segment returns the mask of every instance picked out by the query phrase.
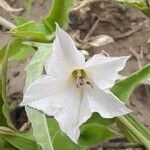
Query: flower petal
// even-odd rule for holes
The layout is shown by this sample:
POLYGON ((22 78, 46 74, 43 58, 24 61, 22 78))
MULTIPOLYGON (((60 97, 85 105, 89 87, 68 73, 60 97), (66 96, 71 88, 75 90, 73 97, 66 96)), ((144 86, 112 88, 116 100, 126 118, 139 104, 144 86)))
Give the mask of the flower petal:
POLYGON ((82 94, 82 99, 80 107, 79 122, 79 126, 83 124, 85 122, 91 117, 92 113, 92 111, 90 109, 89 102, 86 97, 86 91, 85 88, 82 94))
POLYGON ((98 85, 99 88, 103 90, 111 88, 114 84, 117 79, 119 79, 119 77, 118 72, 122 70, 125 66, 126 62, 129 57, 123 56, 125 57, 107 57, 100 55, 94 55, 91 59, 86 62, 85 69, 90 78, 94 81, 94 83, 98 85))
POLYGON ((82 99, 82 95, 81 90, 75 87, 71 87, 73 88, 70 88, 68 97, 67 98, 64 103, 64 106, 58 110, 58 111, 54 116, 59 123, 61 130, 67 134, 71 139, 73 141, 76 143, 77 143, 78 138, 80 134, 79 126, 84 122, 91 116, 91 112, 87 103, 89 101, 85 101, 85 99, 82 99))
POLYGON ((47 74, 58 76, 62 74, 65 74, 69 72, 69 73, 75 69, 79 67, 83 66, 83 65, 85 61, 84 55, 75 47, 75 44, 69 35, 64 31, 56 24, 56 38, 54 41, 53 46, 53 50, 51 55, 48 59, 46 63, 45 67, 47 74))
POLYGON ((92 112, 97 112, 104 118, 111 118, 124 115, 129 113, 132 111, 126 107, 124 103, 119 100, 114 94, 109 91, 103 91, 101 90, 97 87, 93 87, 87 86, 86 89, 86 98, 89 102, 90 108, 92 112))
POLYGON ((24 93, 24 97, 23 100, 20 105, 22 106, 24 105, 28 105, 33 102, 35 101, 39 101, 43 102, 43 106, 44 104, 43 99, 52 103, 54 104, 52 105, 58 105, 58 103, 56 103, 60 101, 60 99, 56 100, 56 94, 59 99, 60 97, 58 96, 62 94, 60 93, 66 92, 66 90, 70 83, 68 79, 63 77, 59 78, 54 78, 46 75, 44 76, 43 76, 39 79, 35 81, 32 85, 30 85, 24 93))
MULTIPOLYGON (((43 98, 36 101, 33 101, 33 102, 26 104, 29 106, 36 109, 41 111, 45 113, 45 114, 49 116, 53 116, 57 111, 59 107, 57 105, 56 107, 52 105, 54 104, 50 103, 52 102, 50 98, 43 98)), ((61 98, 60 100, 62 100, 61 98)))

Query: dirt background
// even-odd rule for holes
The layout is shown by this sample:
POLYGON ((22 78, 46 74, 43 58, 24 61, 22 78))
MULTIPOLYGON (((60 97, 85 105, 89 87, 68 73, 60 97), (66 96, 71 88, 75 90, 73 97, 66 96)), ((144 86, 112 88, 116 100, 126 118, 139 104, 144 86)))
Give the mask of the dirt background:
MULTIPOLYGON (((93 1, 82 6, 83 2, 79 0, 75 5, 73 9, 70 14, 70 22, 69 26, 67 30, 75 41, 79 49, 85 49, 89 52, 90 56, 99 53, 103 50, 111 56, 131 55, 126 67, 120 74, 128 75, 139 69, 141 67, 149 63, 150 63, 150 46, 149 42, 150 34, 150 19, 148 18, 140 12, 136 10, 109 0, 93 0, 93 1), (102 34, 109 35, 114 39, 114 42, 103 46, 98 46, 96 47, 88 45, 86 41, 90 40, 93 37, 97 36, 102 34)), ((137 88, 131 96, 129 102, 132 108, 137 116, 145 126, 150 126, 150 86, 143 84, 137 88)), ((28 61, 27 60, 19 62, 11 62, 9 65, 8 96, 10 100, 22 101, 22 92, 24 87, 25 75, 26 75, 25 68, 28 61)), ((31 14, 29 19, 33 19, 38 21, 45 15, 49 12, 49 8, 51 7, 52 1, 46 0, 34 0, 32 4, 31 14)), ((119 140, 112 140, 108 142, 102 144, 99 149, 109 150, 113 149, 144 149, 139 147, 132 145, 128 144, 124 138, 119 138, 119 140), (129 146, 127 148, 123 145, 129 146)), ((7 33, 8 30, 4 27, 0 25, 0 48, 12 39, 10 37, 7 33)), ((17 112, 12 113, 14 118, 17 119, 17 127, 19 128, 26 119, 26 117, 21 117, 24 113, 24 109, 18 109, 17 112)), ((12 7, 17 8, 24 7, 22 0, 8 0, 8 2, 12 7)), ((9 20, 13 22, 11 14, 7 12, 0 8, 0 15, 9 20)), ((16 13, 17 15, 24 16, 26 12, 22 11, 23 12, 16 13)))

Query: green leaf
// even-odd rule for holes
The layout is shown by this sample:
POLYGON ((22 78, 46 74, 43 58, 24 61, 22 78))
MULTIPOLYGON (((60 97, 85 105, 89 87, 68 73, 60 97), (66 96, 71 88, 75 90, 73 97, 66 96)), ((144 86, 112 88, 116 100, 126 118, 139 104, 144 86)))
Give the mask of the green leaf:
POLYGON ((26 20, 23 18, 19 16, 12 16, 19 27, 19 25, 22 25, 28 22, 28 20, 26 20))
POLYGON ((9 106, 7 102, 6 84, 7 82, 7 61, 18 60, 25 59, 26 58, 34 51, 32 47, 24 44, 21 42, 24 40, 20 39, 16 39, 9 44, 1 49, 0 50, 0 71, 2 68, 2 82, 0 82, 0 88, 2 92, 1 94, 0 92, 0 105, 1 103, 0 112, 0 125, 4 125, 7 126, 7 122, 11 127, 13 127, 10 117, 9 112, 10 111, 9 106), (7 121, 6 120, 7 118, 7 121))
POLYGON ((144 4, 142 5, 146 4, 141 0, 116 0, 116 1, 124 3, 132 3, 130 4, 135 3, 136 3, 140 5, 140 4, 144 4))
POLYGON ((4 126, 0 126, 0 134, 6 135, 15 136, 22 138, 24 138, 28 140, 35 141, 35 138, 34 138, 32 130, 26 131, 28 132, 21 132, 13 130, 10 128, 4 126))
MULTIPOLYGON (((23 44, 23 39, 20 39, 18 38, 14 40, 9 44, 9 48, 8 59, 9 61, 18 60, 26 59, 30 54, 34 52, 34 49, 30 46, 23 44)), ((0 49, 0 67, 1 65, 4 60, 4 56, 5 56, 4 54, 7 48, 7 44, 6 46, 0 49)))
POLYGON ((139 10, 149 17, 150 17, 150 4, 149 0, 144 0, 146 1, 142 0, 144 1, 140 0, 115 0, 117 1, 128 5, 134 8, 139 10))
POLYGON ((124 3, 125 4, 129 4, 127 5, 132 6, 138 9, 146 7, 146 3, 144 1, 138 0, 115 0, 118 2, 124 3))
POLYGON ((56 31, 55 30, 55 22, 57 22, 62 28, 67 26, 68 24, 68 17, 70 9, 73 7, 73 2, 75 1, 71 0, 53 0, 53 5, 51 10, 48 16, 44 19, 44 23, 48 29, 52 32, 56 31))
POLYGON ((43 73, 43 69, 45 61, 50 54, 52 50, 52 44, 46 44, 45 42, 45 44, 33 42, 32 43, 28 42, 25 42, 26 46, 27 44, 30 45, 31 45, 38 48, 37 52, 34 55, 32 59, 27 67, 27 75, 26 80, 25 89, 36 80, 40 77, 41 77, 42 73, 43 73))
POLYGON ((1 135, 0 133, 0 149, 3 150, 16 150, 16 148, 9 144, 1 135))
MULTIPOLYGON (((39 145, 42 147, 42 150, 53 150, 53 148, 50 135, 49 132, 46 118, 45 114, 35 109, 31 108, 27 106, 26 107, 27 114, 32 124, 33 132, 34 135, 37 143, 39 145)), ((38 50, 33 57, 27 68, 27 72, 26 85, 25 89, 26 88, 37 79, 42 75, 43 70, 43 66, 45 62, 45 61, 50 53, 52 49, 52 45, 50 44, 40 44, 35 43, 35 45, 37 44, 38 50)))
POLYGON ((4 101, 2 97, 2 92, 1 94, 2 90, 2 84, 0 80, 0 125, 3 126, 7 126, 7 122, 5 117, 3 113, 3 107, 4 101))
POLYGON ((51 135, 54 148, 54 150, 58 150, 62 149, 62 145, 63 147, 63 149, 66 150, 86 150, 87 148, 80 145, 78 145, 72 142, 69 137, 60 130, 58 123, 54 118, 49 118, 48 121, 49 131, 51 135))
POLYGON ((90 124, 99 124, 103 126, 109 126, 113 124, 115 120, 114 118, 112 119, 108 119, 102 118, 99 114, 95 112, 95 113, 92 114, 91 118, 90 118, 85 122, 87 123, 83 123, 87 125, 90 124))
MULTIPOLYGON (((146 128, 132 116, 129 113, 128 115, 116 118, 116 121, 119 127, 127 138, 128 139, 131 141, 136 142, 138 141, 139 142, 143 144, 147 147, 149 147, 150 143, 149 141, 150 139, 150 134, 146 128)), ((121 100, 126 102, 133 91, 138 85, 142 83, 146 80, 150 79, 150 64, 149 64, 138 71, 130 75, 130 76, 123 80, 116 83, 112 89, 112 92, 121 100)))
POLYGON ((26 133, 22 133, 16 132, 8 128, 4 127, 0 127, 0 137, 1 137, 10 144, 17 148, 17 149, 22 150, 37 150, 37 148, 36 144, 34 140, 31 140, 34 138, 28 138, 31 137, 30 133, 32 132, 26 133), (30 137, 27 137, 28 136, 30 137))
POLYGON ((28 140, 22 137, 22 138, 15 136, 5 135, 1 135, 6 141, 15 147, 20 150, 37 150, 37 148, 36 143, 30 140, 28 140))
POLYGON ((21 25, 12 30, 11 30, 10 34, 14 36, 26 38, 24 39, 31 41, 43 42, 47 42, 51 40, 52 36, 49 31, 45 28, 44 24, 40 23, 36 23, 33 21, 29 22, 28 22, 21 25))
POLYGON ((115 120, 114 118, 112 119, 107 119, 103 118, 97 113, 93 113, 91 118, 88 119, 81 127, 81 134, 79 139, 79 143, 83 145, 90 146, 92 146, 104 141, 105 140, 113 136, 115 136, 115 132, 112 132, 114 131, 108 129, 110 125, 112 125, 113 124, 115 120))
POLYGON ((8 59, 10 61, 15 61, 18 60, 16 61, 27 59, 30 55, 34 53, 35 51, 33 48, 28 46, 22 45, 22 47, 21 47, 19 52, 15 54, 8 59))
POLYGON ((11 121, 9 113, 10 109, 9 111, 9 105, 7 99, 7 86, 6 88, 7 84, 7 67, 8 59, 9 49, 10 51, 9 47, 9 43, 8 45, 5 52, 4 56, 4 60, 2 66, 2 96, 3 102, 2 111, 6 119, 7 123, 7 125, 13 128, 14 127, 11 121))
POLYGON ((88 148, 83 147, 72 142, 69 137, 68 137, 63 133, 61 133, 63 132, 59 130, 56 134, 54 138, 53 139, 54 150, 58 150, 62 149, 62 146, 64 150, 85 150, 88 148))
POLYGON ((35 139, 33 135, 33 131, 31 130, 30 130, 26 132, 18 132, 20 131, 16 132, 15 131, 15 135, 19 137, 23 137, 24 138, 35 142, 35 139))
MULTIPOLYGON (((55 150, 57 150, 61 149, 62 144, 63 146, 63 148, 67 150, 72 149, 74 150, 87 149, 88 146, 92 146, 101 142, 113 136, 115 136, 115 134, 111 129, 110 131, 107 127, 103 126, 101 122, 98 122, 103 118, 98 119, 98 115, 97 117, 96 114, 93 116, 96 116, 96 122, 93 117, 90 119, 85 123, 81 126, 81 134, 79 140, 79 144, 81 145, 77 145, 70 140, 60 129, 57 121, 53 118, 54 119, 50 118, 49 117, 48 122, 49 130, 51 134, 51 136, 53 140, 53 145, 55 150)), ((105 125, 110 125, 111 121, 110 122, 108 121, 109 122, 104 122, 105 125)))
POLYGON ((99 143, 104 141, 105 140, 109 138, 111 138, 111 137, 116 135, 115 132, 100 124, 92 123, 90 124, 81 126, 81 134, 79 139, 79 143, 82 145, 90 146, 95 145, 99 143))
POLYGON ((50 135, 51 133, 51 136, 52 140, 55 136, 56 132, 58 132, 60 130, 58 122, 53 118, 49 118, 47 119, 50 135))
POLYGON ((149 17, 150 17, 150 7, 145 7, 140 9, 143 13, 149 17))
POLYGON ((150 79, 150 65, 148 65, 144 67, 138 71, 129 76, 125 79, 118 82, 111 88, 113 89, 111 89, 114 94, 121 100, 125 102, 129 99, 129 97, 135 88, 144 81, 150 79))

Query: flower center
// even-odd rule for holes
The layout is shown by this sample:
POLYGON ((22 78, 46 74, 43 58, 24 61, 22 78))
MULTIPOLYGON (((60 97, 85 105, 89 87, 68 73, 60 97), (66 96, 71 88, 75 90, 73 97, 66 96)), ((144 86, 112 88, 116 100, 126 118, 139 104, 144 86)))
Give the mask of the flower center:
POLYGON ((77 88, 79 88, 85 85, 86 84, 91 85, 91 83, 87 80, 88 78, 86 72, 82 69, 76 69, 78 70, 74 70, 72 73, 73 80, 75 81, 75 84, 77 88))

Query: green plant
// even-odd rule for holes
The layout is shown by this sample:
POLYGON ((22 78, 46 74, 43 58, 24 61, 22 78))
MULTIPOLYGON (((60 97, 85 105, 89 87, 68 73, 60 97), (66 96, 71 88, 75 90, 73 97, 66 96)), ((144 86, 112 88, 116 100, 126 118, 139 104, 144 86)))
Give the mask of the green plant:
MULTIPOLYGON (((131 115, 127 115, 120 117, 116 117, 112 119, 105 119, 101 117, 98 113, 93 113, 92 115, 80 128, 81 133, 77 144, 71 141, 69 137, 64 133, 62 131, 59 126, 57 121, 54 118, 48 117, 42 112, 28 106, 26 106, 26 111, 29 119, 32 125, 32 129, 31 129, 25 133, 18 131, 14 126, 11 121, 9 113, 12 109, 12 105, 7 103, 7 92, 6 88, 7 74, 7 65, 9 61, 16 60, 22 60, 28 58, 31 54, 35 54, 27 67, 27 73, 25 89, 26 89, 43 74, 45 61, 52 52, 52 43, 54 39, 55 31, 55 21, 63 28, 67 27, 68 21, 68 14, 70 10, 73 5, 73 0, 66 0, 62 1, 58 0, 54 0, 53 6, 48 16, 43 19, 39 24, 34 21, 28 21, 22 18, 16 17, 15 18, 18 26, 17 26, 10 31, 11 35, 15 36, 14 40, 6 45, 6 46, 0 49, 0 69, 2 72, 2 77, 0 80, 0 149, 14 149, 25 150, 29 149, 34 150, 38 149, 47 150, 60 150, 62 147, 67 150, 73 149, 74 150, 84 150, 103 141, 119 134, 115 131, 111 129, 111 124, 117 124, 129 141, 134 142, 139 142, 145 145, 150 150, 150 135, 149 130, 142 125, 131 115), (62 10, 60 14, 59 12, 60 8, 62 10)), ((150 79, 150 64, 141 69, 122 80, 117 82, 110 90, 122 101, 127 102, 129 97, 135 88, 139 85, 144 81, 150 79)), ((142 2, 138 1, 138 2, 132 1, 132 6, 140 8, 144 13, 146 8, 150 6, 142 2)))

